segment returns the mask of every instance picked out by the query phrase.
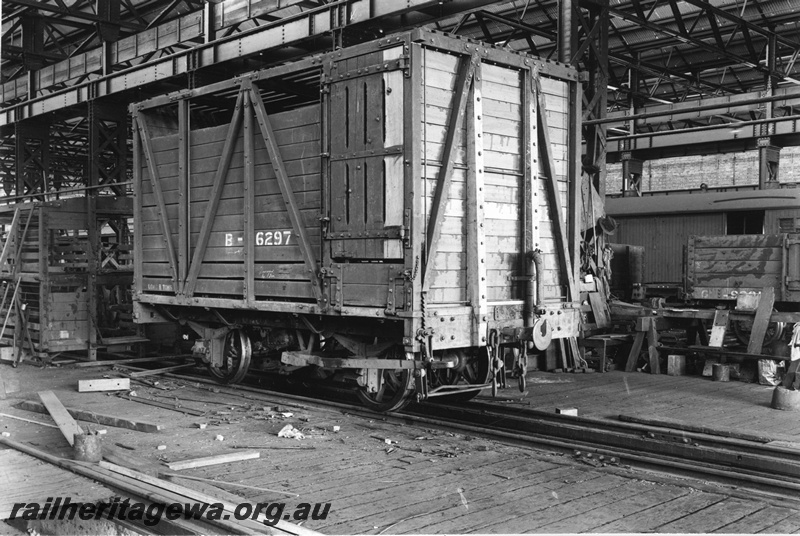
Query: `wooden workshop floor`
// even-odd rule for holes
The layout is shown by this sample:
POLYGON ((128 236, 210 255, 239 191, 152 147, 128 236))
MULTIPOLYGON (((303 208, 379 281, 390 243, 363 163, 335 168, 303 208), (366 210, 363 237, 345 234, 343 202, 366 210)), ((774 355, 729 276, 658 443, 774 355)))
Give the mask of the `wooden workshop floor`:
MULTIPOLYGON (((552 413, 556 407, 575 407, 580 415, 616 419, 621 415, 639 415, 654 419, 678 420, 691 424, 724 430, 732 430, 772 437, 782 442, 795 442, 800 449, 800 413, 772 409, 770 405, 774 387, 737 381, 717 382, 708 377, 655 375, 636 372, 611 371, 606 373, 560 373, 530 372, 527 377, 527 389, 525 395, 519 392, 514 381, 514 387, 502 390, 495 403, 527 406, 552 413)), ((482 393, 478 399, 489 403, 493 398, 482 393)))
MULTIPOLYGON (((49 423, 49 417, 13 407, 21 399, 35 399, 37 390, 52 389, 65 406, 167 425, 167 430, 150 434, 106 426, 105 441, 126 445, 137 455, 152 460, 173 461, 238 451, 233 446, 250 446, 262 454, 256 459, 182 471, 185 475, 216 480, 218 488, 249 502, 286 502, 287 510, 302 502, 332 503, 326 520, 310 520, 302 525, 329 534, 653 532, 800 533, 800 503, 701 482, 636 471, 626 467, 593 467, 552 451, 515 447, 487 439, 387 421, 378 415, 363 417, 332 410, 270 401, 270 397, 243 392, 241 396, 212 392, 210 386, 160 379, 161 389, 136 385, 138 396, 151 397, 156 394, 181 401, 184 406, 207 411, 205 416, 195 417, 164 409, 143 405, 103 393, 77 393, 77 379, 102 378, 109 369, 40 369, 26 365, 16 369, 0 365, 6 385, 19 386, 0 402, 0 412, 49 423), (305 440, 277 438, 277 432, 288 423, 305 433, 305 440), (234 482, 263 490, 230 486, 234 482), (276 492, 299 494, 291 498, 276 492)), ((699 380, 618 373, 582 375, 533 373, 525 402, 542 409, 566 405, 576 406, 584 414, 600 414, 688 405, 684 385, 714 387, 721 392, 713 403, 729 417, 760 393, 767 403, 766 392, 744 384, 712 384, 699 380)), ((0 428, 18 440, 58 454, 70 453, 59 430, 0 416, 0 428)), ((179 478, 180 484, 213 493, 214 487, 179 478)), ((517 392, 508 388, 499 399, 521 402, 517 392)))

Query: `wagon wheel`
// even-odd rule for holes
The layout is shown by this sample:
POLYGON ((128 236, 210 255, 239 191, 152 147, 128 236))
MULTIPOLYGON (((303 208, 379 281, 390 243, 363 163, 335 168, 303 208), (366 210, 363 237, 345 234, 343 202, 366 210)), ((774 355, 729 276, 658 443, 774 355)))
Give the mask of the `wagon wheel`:
POLYGON ((222 366, 218 367, 209 362, 208 369, 211 375, 220 383, 236 383, 242 380, 246 374, 250 364, 252 355, 251 344, 248 336, 240 329, 233 329, 226 335, 223 347, 223 361, 222 366))
MULTIPOLYGON (((379 372, 380 376, 379 389, 375 392, 369 392, 367 386, 359 387, 357 394, 361 402, 370 409, 377 412, 397 411, 408 404, 414 391, 414 378, 412 369, 381 369, 379 372)), ((402 347, 396 347, 386 352, 385 359, 404 359, 404 353, 402 347)))
MULTIPOLYGON (((738 340, 744 345, 748 345, 753 325, 753 320, 737 320, 732 322, 734 332, 738 340)), ((784 333, 785 327, 785 322, 773 322, 768 325, 762 345, 763 347, 781 339, 784 333)), ((777 312, 775 309, 773 312, 777 312)))
MULTIPOLYGON (((446 359, 456 355, 459 363, 453 369, 434 369, 429 377, 431 386, 436 387, 447 385, 479 385, 489 383, 491 375, 490 368, 490 359, 486 346, 478 349, 471 348, 444 350, 442 356, 446 359)), ((448 402, 457 401, 469 401, 478 395, 480 391, 459 392, 442 396, 443 400, 448 402)))

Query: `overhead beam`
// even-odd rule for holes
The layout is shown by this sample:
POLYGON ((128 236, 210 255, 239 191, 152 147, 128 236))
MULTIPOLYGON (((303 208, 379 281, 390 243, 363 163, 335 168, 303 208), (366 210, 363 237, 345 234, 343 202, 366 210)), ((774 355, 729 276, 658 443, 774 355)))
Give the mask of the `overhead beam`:
POLYGON ((2 55, 3 59, 14 60, 20 59, 24 56, 37 59, 45 59, 53 61, 59 61, 65 59, 65 56, 41 51, 26 50, 22 47, 11 45, 3 45, 2 50, 2 55))
POLYGON ((779 106, 800 106, 800 88, 788 87, 775 90, 773 95, 763 96, 763 92, 759 91, 743 94, 699 99, 678 103, 648 106, 641 112, 633 115, 619 112, 610 112, 607 118, 587 121, 584 124, 615 124, 633 120, 646 122, 652 119, 658 119, 662 122, 669 120, 683 120, 689 118, 696 118, 747 111, 753 109, 758 105, 771 102, 779 106))
POLYGON ((93 31, 96 29, 95 26, 89 23, 76 21, 65 18, 60 18, 52 16, 41 16, 41 19, 51 25, 59 25, 72 27, 87 31, 93 31))
POLYGON ((725 49, 710 44, 700 39, 688 34, 684 35, 681 32, 665 26, 661 23, 655 23, 637 16, 615 7, 610 7, 609 11, 613 16, 623 19, 660 34, 667 35, 684 44, 691 44, 708 52, 715 54, 734 64, 739 64, 744 65, 768 75, 797 82, 800 83, 800 80, 796 80, 783 73, 771 70, 750 59, 731 53, 725 49))
MULTIPOLYGON (((57 5, 50 4, 39 0, 3 0, 4 5, 13 5, 25 8, 30 8, 45 12, 55 13, 72 17, 81 20, 106 23, 109 22, 102 17, 94 14, 75 10, 57 5)), ((136 31, 145 29, 142 25, 123 21, 119 21, 118 25, 124 28, 136 31)))
POLYGON ((673 130, 642 133, 627 136, 609 137, 607 148, 609 153, 618 153, 626 151, 652 151, 671 147, 690 146, 701 144, 733 142, 741 142, 741 140, 751 140, 747 144, 751 149, 755 147, 755 140, 762 137, 761 130, 762 126, 768 125, 772 132, 772 136, 793 136, 800 128, 800 114, 790 116, 752 120, 733 123, 709 125, 673 130))
MULTIPOLYGON (((408 0, 404 2, 393 0, 372 0, 365 5, 364 0, 339 0, 268 24, 191 48, 160 57, 126 69, 121 69, 49 94, 0 109, 0 126, 25 118, 59 110, 87 101, 90 93, 95 98, 126 91, 133 87, 141 87, 189 73, 195 69, 280 49, 329 34, 335 28, 331 25, 343 10, 351 14, 346 26, 354 29, 362 25, 380 25, 388 31, 400 30, 419 26, 449 17, 462 12, 474 11, 494 2, 494 0, 463 0, 441 4, 436 0, 408 0), (438 8, 427 14, 420 10, 427 8, 438 8), (358 9, 350 9, 357 4, 358 9)), ((30 0, 11 0, 15 2, 35 3, 30 0)))
POLYGON ((748 30, 769 38, 774 38, 781 44, 796 49, 800 49, 800 42, 781 36, 772 31, 738 16, 713 5, 706 0, 682 0, 687 3, 695 6, 721 18, 728 20, 735 23, 748 30))

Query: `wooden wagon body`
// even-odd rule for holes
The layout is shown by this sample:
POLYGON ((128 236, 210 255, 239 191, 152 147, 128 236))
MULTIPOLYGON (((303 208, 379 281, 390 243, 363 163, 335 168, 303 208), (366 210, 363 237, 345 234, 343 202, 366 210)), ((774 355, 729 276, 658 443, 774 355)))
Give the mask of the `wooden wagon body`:
MULTIPOLYGON (((134 120, 136 215, 136 317, 141 323, 186 318, 208 327, 247 325, 295 327, 302 332, 393 342, 417 357, 450 349, 486 347, 493 332, 501 343, 530 336, 533 320, 547 318, 554 338, 575 337, 578 331, 575 254, 580 167, 580 85, 575 71, 566 66, 435 33, 418 30, 191 90, 178 92, 130 106, 134 120), (532 259, 537 249, 541 254, 537 270, 532 259)), ((374 357, 369 348, 346 341, 355 356, 374 357)), ((310 356, 284 355, 284 363, 308 363, 310 356)))
POLYGON ((792 233, 776 234, 707 236, 691 236, 688 241, 686 259, 686 293, 688 298, 703 300, 744 300, 748 295, 757 296, 766 288, 773 289, 776 302, 800 302, 800 234, 792 233))
POLYGON ((133 278, 131 233, 127 227, 132 214, 133 201, 129 198, 98 198, 90 208, 88 198, 81 197, 43 203, 26 203, 0 208, 0 224, 3 228, 0 279, 3 283, 0 319, 6 326, 2 338, 2 345, 26 350, 41 358, 68 351, 88 351, 91 359, 100 347, 125 346, 141 340, 132 321, 131 289, 133 278))

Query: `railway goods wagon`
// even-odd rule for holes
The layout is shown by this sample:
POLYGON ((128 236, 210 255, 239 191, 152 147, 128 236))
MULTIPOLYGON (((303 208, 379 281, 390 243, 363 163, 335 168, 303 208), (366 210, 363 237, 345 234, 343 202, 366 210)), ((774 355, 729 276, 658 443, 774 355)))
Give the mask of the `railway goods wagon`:
POLYGON ((132 239, 128 223, 133 213, 133 203, 130 197, 111 198, 107 197, 75 197, 56 201, 21 203, 0 208, 0 294, 2 298, 0 302, 0 345, 7 353, 14 346, 19 360, 23 350, 37 357, 46 358, 66 351, 88 351, 89 357, 94 359, 99 348, 124 349, 133 344, 145 341, 132 321, 131 289, 133 280, 132 239))
POLYGON ((757 295, 766 287, 774 289, 775 301, 800 303, 800 234, 786 233, 782 234, 771 234, 724 236, 691 236, 688 241, 686 261, 686 294, 689 299, 704 300, 739 300, 748 295, 757 295))
POLYGON ((380 411, 396 409, 410 400, 445 395, 465 399, 504 382, 506 353, 522 385, 529 351, 546 349, 553 339, 576 337, 578 330, 574 249, 580 174, 580 87, 576 71, 567 66, 424 30, 416 30, 131 105, 135 151, 135 317, 138 322, 180 322, 197 333, 193 351, 222 383, 240 381, 250 366, 282 373, 337 379, 354 386, 365 405, 380 411))
MULTIPOLYGON (((741 311, 755 311, 762 301, 769 300, 769 307, 782 312, 781 319, 770 323, 765 333, 764 344, 770 344, 781 339, 785 333, 786 321, 797 322, 800 302, 800 234, 793 233, 776 234, 705 236, 691 236, 688 241, 686 256, 685 297, 697 303, 722 303, 741 311)), ((749 319, 733 321, 734 333, 744 345, 749 342, 753 321, 749 319)))
MULTIPOLYGON (((625 244, 644 248, 644 261, 642 279, 647 296, 676 297, 683 298, 687 288, 697 286, 687 282, 687 247, 692 236, 728 236, 734 243, 738 236, 762 234, 773 235, 800 232, 800 188, 782 188, 765 190, 740 189, 732 191, 656 194, 643 197, 607 198, 605 211, 618 222, 618 230, 609 238, 618 244, 625 244)), ((699 292, 689 290, 688 297, 702 300, 699 292)), ((775 286, 776 298, 781 299, 781 288, 775 286)), ((743 280, 736 285, 753 286, 743 280)), ((752 276, 757 277, 757 271, 752 271, 752 276)), ((727 270, 722 265, 717 270, 727 270)))

